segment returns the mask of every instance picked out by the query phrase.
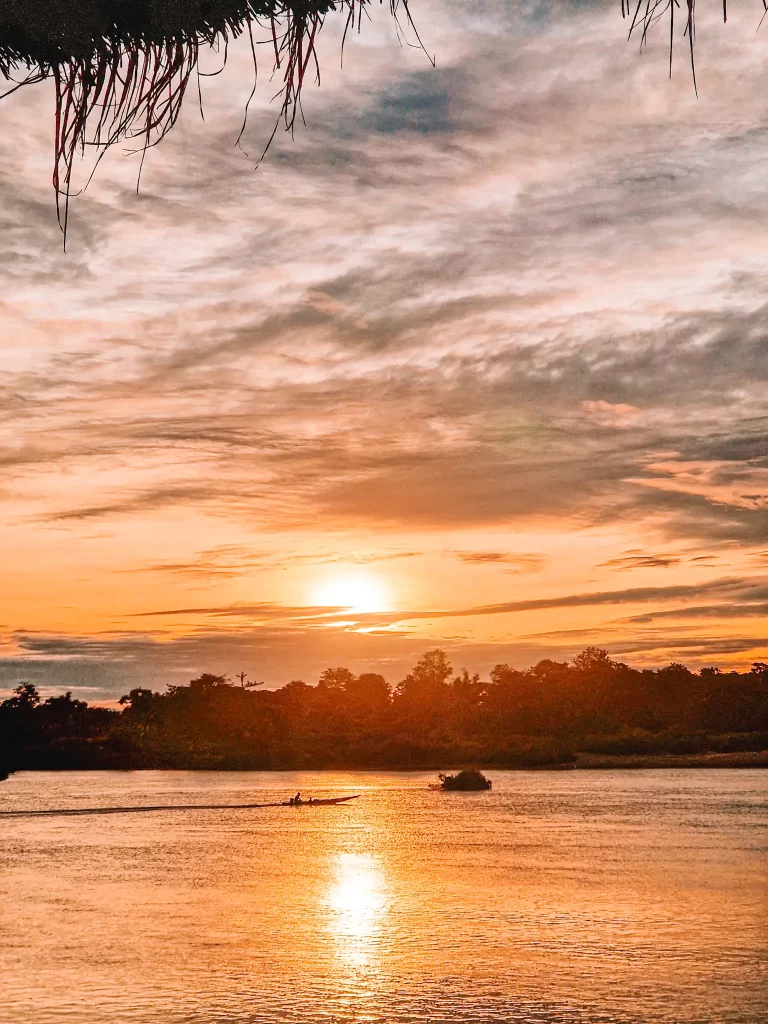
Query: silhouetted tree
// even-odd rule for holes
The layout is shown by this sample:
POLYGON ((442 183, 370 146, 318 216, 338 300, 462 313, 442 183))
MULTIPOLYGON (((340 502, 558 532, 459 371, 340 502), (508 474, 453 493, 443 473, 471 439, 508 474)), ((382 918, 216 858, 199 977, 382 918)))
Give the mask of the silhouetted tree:
POLYGON ((24 713, 29 711, 40 704, 41 699, 37 690, 33 684, 25 682, 18 685, 13 692, 14 696, 6 700, 0 705, 5 711, 12 713, 16 711, 24 713))
POLYGON ((395 692, 395 710, 402 729, 413 740, 430 742, 443 737, 447 730, 448 722, 447 712, 448 684, 452 668, 444 651, 438 649, 428 652, 422 656, 412 670, 398 685, 395 692))
POLYGON ((464 669, 455 677, 445 651, 428 651, 392 692, 380 673, 355 674, 344 666, 324 670, 316 686, 297 679, 272 692, 231 685, 225 677, 206 672, 186 684, 173 684, 162 694, 138 686, 121 698, 122 712, 91 706, 67 693, 42 700, 33 684, 23 683, 0 706, 0 767, 143 767, 272 768, 445 765, 462 761, 529 766, 566 762, 577 749, 617 753, 768 748, 768 665, 757 661, 749 672, 691 671, 681 664, 639 671, 610 658, 606 652, 592 646, 568 663, 545 659, 526 671, 497 664, 486 681, 464 669))

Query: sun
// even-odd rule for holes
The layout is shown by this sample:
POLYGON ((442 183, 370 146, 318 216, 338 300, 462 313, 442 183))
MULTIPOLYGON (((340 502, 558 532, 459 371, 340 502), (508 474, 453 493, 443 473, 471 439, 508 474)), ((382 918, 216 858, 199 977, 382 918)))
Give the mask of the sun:
POLYGON ((368 572, 360 570, 338 573, 320 580, 314 588, 312 604, 339 607, 359 613, 386 611, 389 607, 390 601, 387 588, 379 578, 368 572))

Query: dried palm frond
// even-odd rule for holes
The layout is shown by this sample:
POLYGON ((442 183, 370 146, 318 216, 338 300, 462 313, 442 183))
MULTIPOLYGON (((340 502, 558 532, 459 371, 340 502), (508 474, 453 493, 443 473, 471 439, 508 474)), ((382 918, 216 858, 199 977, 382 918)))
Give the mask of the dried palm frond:
MULTIPOLYGON (((299 108, 301 90, 310 69, 319 75, 316 52, 317 34, 329 14, 338 14, 345 19, 345 38, 350 28, 359 27, 363 13, 375 0, 75 0, 0 0, 0 74, 13 84, 4 96, 26 85, 52 78, 55 88, 55 153, 53 178, 59 222, 66 235, 74 160, 88 146, 96 147, 101 155, 116 142, 136 140, 141 151, 157 144, 176 123, 190 81, 198 69, 200 50, 214 46, 226 58, 230 41, 247 35, 256 62, 255 27, 268 29, 275 70, 281 73, 281 114, 287 128, 292 128, 299 108)), ((388 4, 395 19, 401 12, 411 26, 409 0, 378 0, 388 4)))
MULTIPOLYGON (((639 36, 641 46, 646 44, 650 32, 664 19, 668 20, 669 40, 669 72, 671 76, 676 24, 682 23, 683 35, 687 43, 694 89, 697 93, 695 61, 696 11, 696 0, 621 0, 622 16, 631 19, 628 37, 639 36)), ((723 23, 727 22, 727 0, 717 0, 722 6, 723 23)), ((768 0, 760 0, 764 18, 768 10, 768 0)))

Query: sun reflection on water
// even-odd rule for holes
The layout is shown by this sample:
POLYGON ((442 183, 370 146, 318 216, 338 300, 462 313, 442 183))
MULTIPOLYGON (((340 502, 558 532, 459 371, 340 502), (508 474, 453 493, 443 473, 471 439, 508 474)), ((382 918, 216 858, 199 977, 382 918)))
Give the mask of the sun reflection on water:
POLYGON ((387 909, 386 879, 376 858, 369 854, 342 853, 338 855, 334 869, 334 882, 329 893, 330 929, 335 941, 338 955, 346 964, 360 968, 372 966, 376 959, 377 941, 387 909))

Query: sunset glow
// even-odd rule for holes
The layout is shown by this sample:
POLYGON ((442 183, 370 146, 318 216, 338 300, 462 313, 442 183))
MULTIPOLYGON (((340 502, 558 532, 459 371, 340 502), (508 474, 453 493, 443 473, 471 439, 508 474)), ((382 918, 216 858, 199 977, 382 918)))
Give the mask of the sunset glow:
POLYGON ((249 675, 272 688, 297 678, 314 683, 329 665, 385 674, 394 685, 425 650, 440 646, 458 671, 569 660, 590 644, 636 666, 746 667, 767 659, 768 486, 764 341, 768 144, 764 139, 763 40, 748 13, 735 9, 710 50, 707 11, 701 13, 699 100, 682 70, 669 84, 662 32, 639 61, 614 5, 557 5, 545 16, 520 5, 420 0, 418 16, 437 69, 417 46, 401 46, 386 3, 338 65, 342 26, 331 18, 320 42, 323 86, 303 93, 306 129, 276 139, 256 173, 253 164, 275 122, 266 86, 252 99, 243 151, 235 147, 253 74, 249 46, 233 39, 225 72, 204 80, 205 121, 190 102, 179 129, 147 154, 136 196, 137 161, 114 148, 70 210, 68 252, 64 255, 50 195, 51 82, 23 89, 3 101, 0 165, 4 166, 0 321, 2 478, 0 692, 8 694, 22 680, 110 703, 136 685, 159 688, 204 671, 249 675))
POLYGON ((389 607, 389 596, 386 588, 382 581, 371 574, 363 572, 359 573, 350 572, 338 575, 332 575, 320 581, 313 592, 310 604, 325 605, 360 613, 385 612, 389 607))
POLYGON ((766 1024, 765 952, 768 885, 768 103, 765 86, 768 3, 456 0, 0 0, 0 969, 3 1024, 766 1024))

